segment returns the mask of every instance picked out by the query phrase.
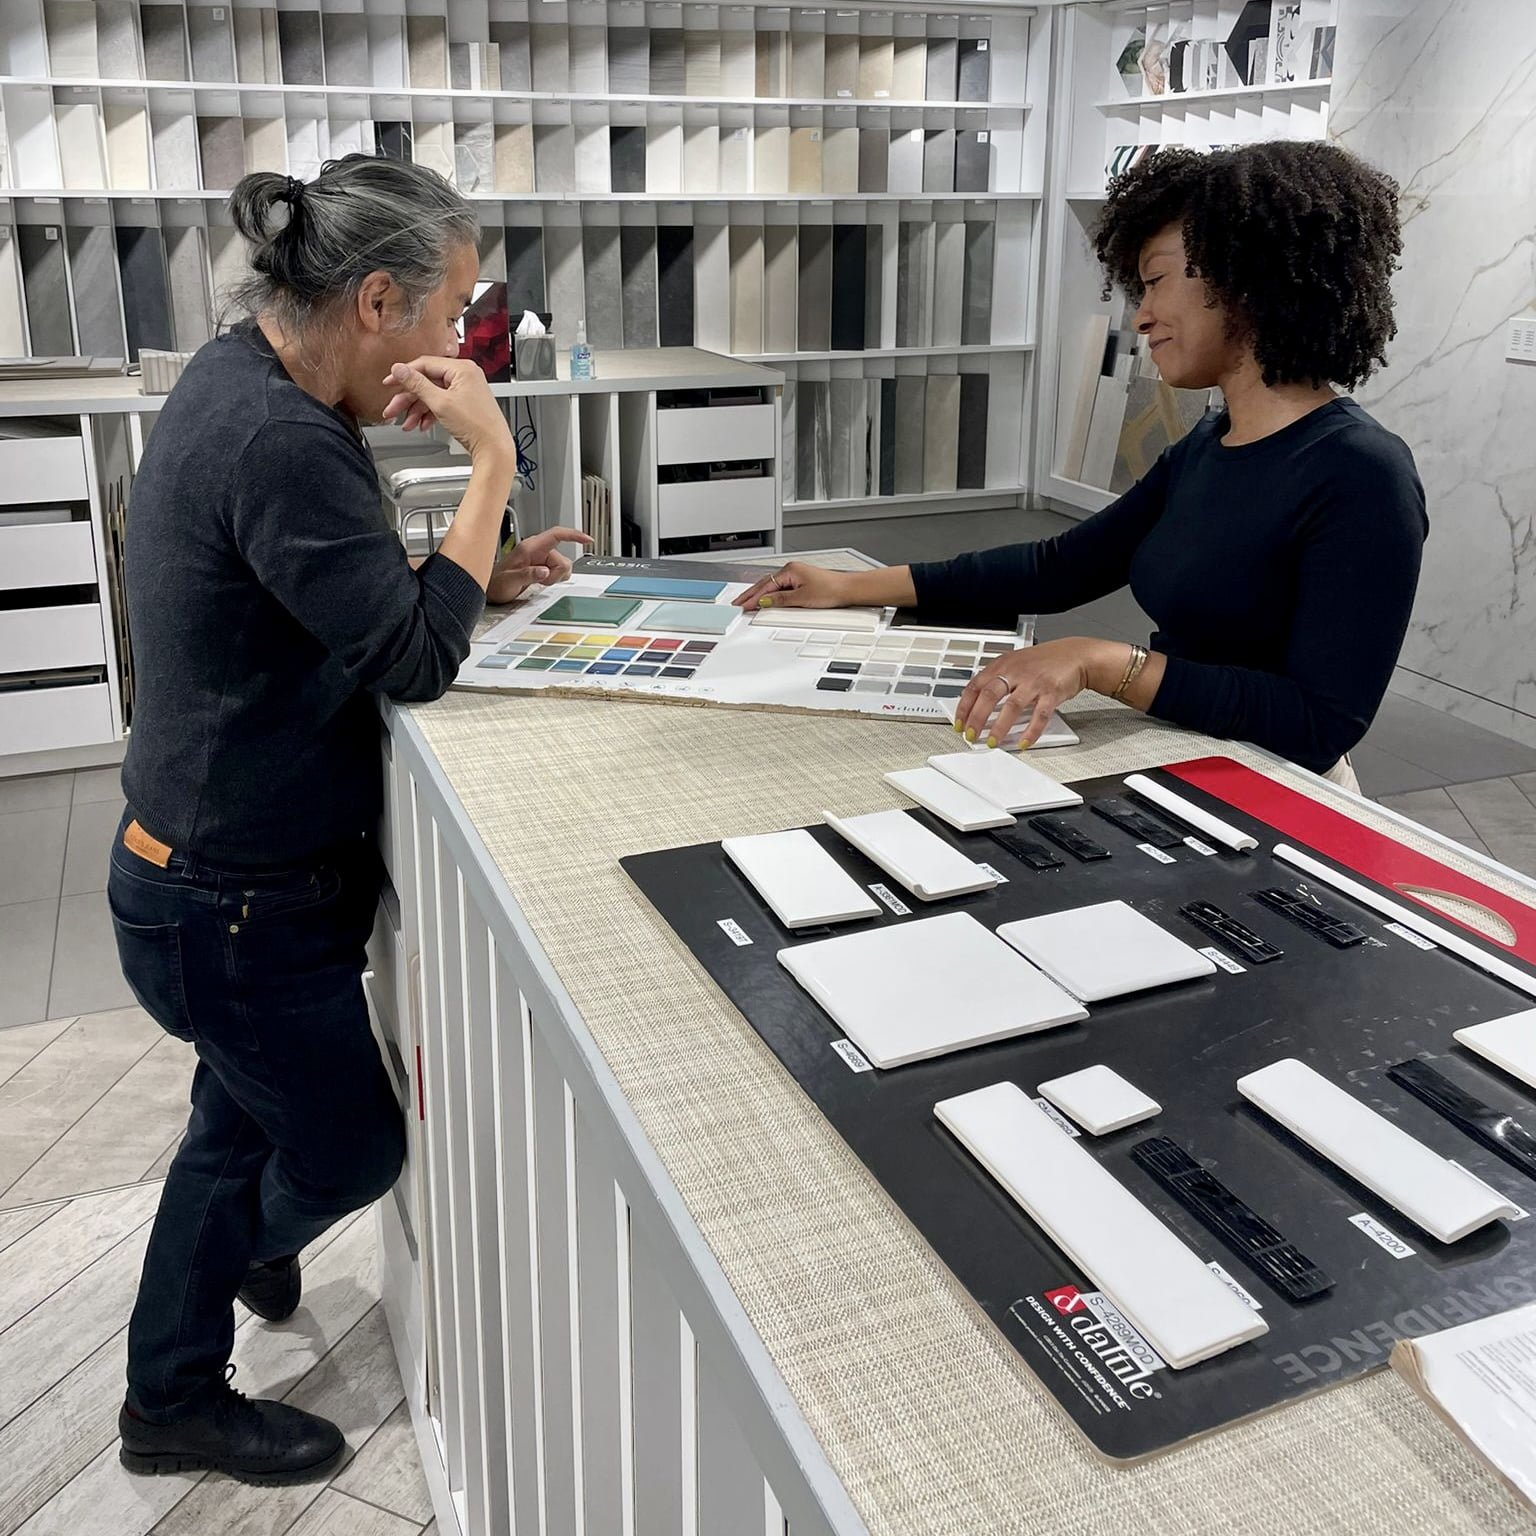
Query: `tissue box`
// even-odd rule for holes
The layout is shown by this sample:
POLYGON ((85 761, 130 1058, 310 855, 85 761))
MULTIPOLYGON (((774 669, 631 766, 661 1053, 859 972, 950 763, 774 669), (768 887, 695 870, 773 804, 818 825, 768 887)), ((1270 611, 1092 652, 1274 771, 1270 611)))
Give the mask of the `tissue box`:
POLYGON ((552 332, 543 336, 529 337, 513 337, 514 375, 518 380, 552 380, 556 378, 556 358, 558 354, 556 337, 552 332))

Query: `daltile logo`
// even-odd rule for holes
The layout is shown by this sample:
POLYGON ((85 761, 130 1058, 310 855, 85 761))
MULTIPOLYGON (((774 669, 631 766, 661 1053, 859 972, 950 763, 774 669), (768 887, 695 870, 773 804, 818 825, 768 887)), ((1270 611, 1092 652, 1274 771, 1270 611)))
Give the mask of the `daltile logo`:
POLYGON ((1132 1398, 1150 1398, 1158 1395, 1150 1379, 1153 1372, 1166 1368, 1166 1363, 1103 1292, 1083 1292, 1071 1285, 1044 1292, 1044 1299, 1066 1323, 1080 1346, 1090 1352, 1132 1398))

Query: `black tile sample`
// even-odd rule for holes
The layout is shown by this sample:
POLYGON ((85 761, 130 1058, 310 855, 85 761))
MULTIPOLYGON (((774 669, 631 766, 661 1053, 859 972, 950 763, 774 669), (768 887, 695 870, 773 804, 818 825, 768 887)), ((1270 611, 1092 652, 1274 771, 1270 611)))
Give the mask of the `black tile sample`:
POLYGON ((682 28, 659 28, 650 33, 649 76, 649 94, 678 97, 685 93, 685 52, 682 28))
POLYGON ((984 130, 961 130, 956 133, 954 188, 956 192, 984 193, 990 190, 992 149, 990 133, 984 130))
POLYGON ((990 377, 987 373, 967 373, 961 375, 960 406, 957 451, 957 489, 983 489, 986 483, 988 408, 990 377))
POLYGON ((881 347, 883 296, 883 240, 884 226, 871 224, 867 227, 866 242, 865 310, 864 321, 864 346, 872 349, 881 347))
POLYGON ((20 224, 16 231, 22 270, 23 288, 30 330, 32 356, 67 356, 75 354, 76 347, 70 315, 63 226, 20 224))
POLYGON ((623 343, 626 348, 654 347, 658 345, 657 292, 657 232, 652 226, 626 226, 621 229, 620 245, 622 278, 623 343))
POLYGON ((282 83, 292 85, 318 85, 323 83, 323 48, 319 12, 280 10, 277 14, 282 83))
POLYGON ((867 260, 866 225, 834 225, 833 237, 830 344, 832 350, 861 351, 865 344, 866 310, 866 266, 867 260))
POLYGON ((958 45, 958 100, 966 102, 983 102, 989 99, 990 79, 990 51, 988 39, 961 39, 958 45))
POLYGON ((694 273, 693 232, 691 226, 662 225, 657 230, 658 296, 658 332, 661 346, 692 346, 694 341, 694 273))
POLYGON ((385 121, 375 121, 376 152, 378 156, 405 161, 412 160, 413 131, 411 122, 385 121))
POLYGON ((547 311, 547 294, 545 277, 542 227, 508 225, 505 230, 504 245, 508 291, 508 304, 514 330, 525 309, 540 315, 547 311))
POLYGON ((991 343, 991 321, 995 228, 991 221, 973 221, 966 224, 961 340, 963 345, 985 345, 991 343))
POLYGON ((799 318, 798 331, 799 349, 803 351, 824 351, 830 347, 832 266, 831 255, 831 229, 828 225, 801 225, 799 237, 799 318))
POLYGON ((928 344, 931 287, 928 266, 927 224, 904 220, 899 226, 898 241, 897 306, 895 343, 898 347, 923 346, 928 344))
POLYGON ((896 396, 897 380, 891 376, 879 380, 880 396, 880 411, 878 453, 878 495, 891 497, 895 492, 896 396))
POLYGON ((111 228, 105 225, 77 226, 68 229, 69 266, 79 332, 79 345, 82 355, 101 357, 126 357, 124 333, 120 311, 116 259, 111 228))
POLYGON ((121 277, 129 357, 136 360, 141 348, 171 350, 173 345, 168 293, 165 255, 159 228, 122 226, 117 229, 118 258, 121 277))
POLYGON ((815 451, 815 381, 803 380, 797 386, 795 404, 795 500, 802 501, 816 500, 815 451))
POLYGON ((615 193, 643 193, 645 189, 646 163, 646 128, 642 125, 612 125, 609 130, 611 190, 615 193))

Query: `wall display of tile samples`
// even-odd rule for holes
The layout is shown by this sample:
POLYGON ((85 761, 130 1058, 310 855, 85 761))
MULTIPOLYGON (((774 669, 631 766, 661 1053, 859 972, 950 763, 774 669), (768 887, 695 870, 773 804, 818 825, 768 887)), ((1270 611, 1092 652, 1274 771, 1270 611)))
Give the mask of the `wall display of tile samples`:
POLYGON ((1043 266, 1034 481, 1040 494, 1069 509, 1092 513, 1134 482, 1165 444, 1180 437, 1207 407, 1207 399, 1163 387, 1127 333, 1128 321, 1120 296, 1106 302, 1086 236, 1102 203, 1108 181, 1164 146, 1209 150, 1274 139, 1321 140, 1327 132, 1337 0, 1166 0, 1159 4, 1069 7, 1059 16, 1061 69, 1055 78, 1060 204, 1043 266))
MULTIPOLYGON (((334 10, 316 0, 217 7, 147 0, 6 0, 0 23, 0 311, 0 341, 21 352, 135 356, 139 346, 187 348, 214 331, 245 260, 222 201, 239 176, 258 169, 311 178, 325 159, 357 151, 429 164, 478 204, 485 279, 507 282, 510 307, 550 311, 565 334, 582 321, 594 346, 696 345, 782 364, 904 353, 937 380, 971 381, 901 394, 922 439, 977 404, 995 362, 1020 373, 1033 346, 1051 20, 1020 5, 989 5, 983 14, 857 1, 843 9, 631 0, 488 0, 487 4, 377 0, 334 10)), ((952 495, 984 484, 1017 494, 1028 484, 1022 449, 985 474, 987 410, 945 461, 901 480, 906 495, 952 495)), ((837 472, 785 477, 791 503, 899 494, 867 444, 837 472)), ((871 431, 847 387, 825 419, 839 446, 871 431)), ((1005 435, 1017 445, 1028 437, 1017 418, 1005 435)))

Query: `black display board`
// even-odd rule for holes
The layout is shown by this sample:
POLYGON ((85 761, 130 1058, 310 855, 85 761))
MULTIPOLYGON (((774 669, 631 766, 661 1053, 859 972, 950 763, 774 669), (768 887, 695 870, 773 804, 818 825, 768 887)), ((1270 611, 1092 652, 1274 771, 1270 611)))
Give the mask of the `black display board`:
MULTIPOLYGON (((1251 899, 1261 887, 1302 888, 1305 880, 1270 856, 1274 831, 1181 781, 1153 775, 1261 840, 1250 856, 1176 848, 1165 865, 1089 808, 1064 813, 1113 853, 1111 859, 1034 873, 985 834, 958 834, 919 810, 916 818, 1007 878, 994 892, 927 905, 896 891, 906 908, 837 933, 964 908, 991 929, 1020 918, 1120 897, 1201 949, 1216 942, 1178 913, 1186 902, 1209 900, 1285 951, 1278 961, 1092 1007, 1088 1021, 888 1071, 853 1069, 834 1045, 847 1046, 834 1024, 776 961, 777 950, 827 933, 785 931, 715 843, 627 857, 622 866, 1093 1444, 1117 1461, 1142 1457, 1385 1365, 1392 1343, 1536 1300, 1536 1219, 1494 1224, 1454 1245, 1441 1245, 1280 1128, 1236 1093, 1236 1079, 1282 1057, 1297 1056, 1526 1209, 1536 1203, 1536 1184, 1385 1077, 1393 1063, 1422 1054, 1456 1082, 1536 1130, 1536 1097, 1452 1041, 1453 1030, 1528 1007, 1531 1000, 1444 951, 1410 942, 1361 905, 1324 889, 1315 894, 1369 936, 1358 948, 1337 949, 1251 899), (1204 1259, 1218 1263, 1261 1307, 1269 1334, 1185 1371, 1149 1365, 1083 1276, 933 1117, 936 1101, 1007 1079, 1034 1093, 1037 1083, 1103 1061, 1163 1105, 1157 1118, 1082 1144, 1204 1259), (1331 1290, 1296 1304, 1267 1284, 1132 1161, 1130 1149, 1151 1135, 1174 1139, 1335 1280, 1331 1290)), ((892 888, 887 877, 823 825, 811 834, 864 886, 892 888)), ((1077 783, 1087 801, 1126 795, 1119 777, 1077 783)), ((964 977, 955 977, 955 1007, 966 1007, 964 977)))

